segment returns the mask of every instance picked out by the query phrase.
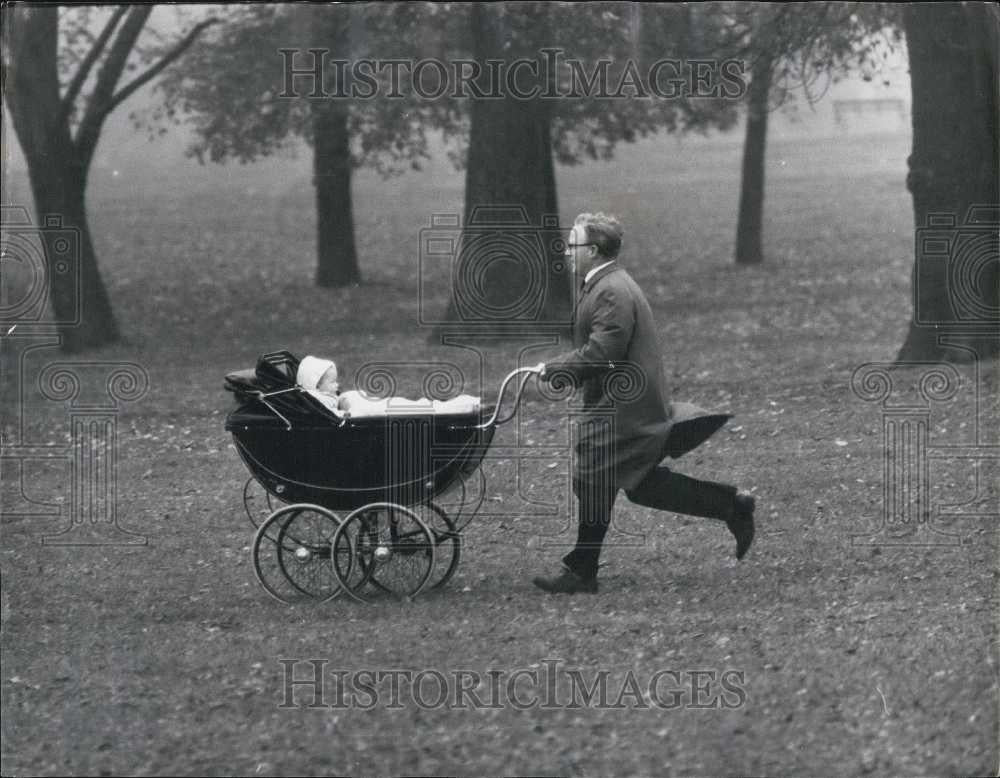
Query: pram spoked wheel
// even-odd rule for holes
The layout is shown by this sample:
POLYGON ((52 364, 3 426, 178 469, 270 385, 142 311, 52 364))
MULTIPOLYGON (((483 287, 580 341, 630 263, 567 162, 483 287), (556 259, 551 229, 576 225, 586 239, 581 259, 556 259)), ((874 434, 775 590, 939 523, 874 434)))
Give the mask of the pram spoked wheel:
POLYGON ((453 521, 444 510, 434 503, 428 503, 430 511, 424 514, 424 518, 434 537, 435 547, 435 567, 430 580, 426 586, 427 589, 436 589, 445 585, 454 574, 460 561, 461 549, 461 535, 453 521))
POLYGON ((373 503, 357 509, 344 519, 332 539, 332 570, 342 589, 355 599, 366 603, 373 597, 365 591, 378 592, 402 598, 412 598, 421 592, 428 583, 435 568, 435 536, 423 519, 413 510, 394 503, 373 503))
MULTIPOLYGON (((277 600, 287 603, 328 601, 341 593, 341 586, 332 563, 333 539, 341 525, 340 519, 331 511, 320 506, 308 504, 294 504, 280 508, 269 516, 258 528, 252 549, 255 575, 266 591, 277 600)), ((354 562, 349 552, 336 565, 350 577, 354 562)))

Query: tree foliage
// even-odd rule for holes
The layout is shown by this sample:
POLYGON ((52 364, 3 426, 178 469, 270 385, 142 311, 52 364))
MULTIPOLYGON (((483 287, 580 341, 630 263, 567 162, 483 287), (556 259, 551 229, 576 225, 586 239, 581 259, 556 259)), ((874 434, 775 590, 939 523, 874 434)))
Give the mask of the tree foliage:
POLYGON ((885 61, 902 43, 901 17, 897 6, 886 3, 834 2, 798 2, 766 4, 728 2, 703 4, 698 7, 699 13, 713 19, 718 33, 716 38, 719 56, 740 58, 746 61, 749 73, 761 58, 770 62, 771 107, 776 108, 801 96, 813 104, 824 96, 830 85, 850 73, 860 73, 866 81, 879 77, 885 61))
MULTIPOLYGON (((441 103, 421 102, 411 94, 401 99, 357 99, 334 97, 286 97, 284 48, 297 51, 290 60, 296 69, 310 68, 313 58, 307 48, 328 49, 327 66, 322 83, 329 94, 336 91, 339 76, 333 61, 395 57, 403 52, 401 42, 413 39, 434 10, 405 4, 369 4, 307 7, 264 3, 230 7, 221 24, 192 49, 183 69, 178 69, 157 84, 163 102, 136 118, 140 126, 152 132, 162 132, 166 123, 188 122, 195 133, 188 152, 200 160, 249 162, 295 146, 299 139, 313 143, 312 104, 318 101, 339 103, 348 114, 352 165, 370 167, 387 176, 418 166, 428 155, 427 128, 434 126, 449 128, 454 118, 441 103), (339 37, 328 32, 339 27, 345 34, 339 37)), ((294 92, 309 95, 308 79, 300 78, 291 84, 294 92)), ((380 93, 388 93, 388 72, 379 73, 380 93)))

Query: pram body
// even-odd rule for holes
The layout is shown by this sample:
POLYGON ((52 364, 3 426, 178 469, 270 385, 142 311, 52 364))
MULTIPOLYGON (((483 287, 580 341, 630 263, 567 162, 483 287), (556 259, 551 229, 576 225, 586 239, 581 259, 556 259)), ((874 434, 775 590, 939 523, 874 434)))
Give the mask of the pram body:
POLYGON ((294 383, 299 359, 288 351, 262 355, 255 369, 227 374, 225 388, 235 394, 238 407, 229 414, 224 425, 252 476, 244 488, 244 505, 251 520, 258 528, 254 545, 255 571, 267 591, 284 602, 308 596, 325 600, 345 590, 360 600, 368 583, 404 596, 414 596, 427 585, 441 586, 457 568, 461 526, 434 500, 460 487, 457 504, 466 524, 482 500, 482 488, 475 509, 465 514, 466 482, 476 474, 498 425, 513 417, 526 382, 538 370, 526 367, 511 373, 502 385, 498 402, 471 414, 389 413, 383 417, 341 418, 294 383), (388 576, 378 570, 404 551, 408 562, 420 561, 419 570, 397 585, 387 586, 388 576), (503 420, 498 414, 508 382, 517 374, 523 374, 513 409, 503 420), (263 487, 268 510, 285 503, 261 522, 254 487, 263 487), (319 584, 294 579, 304 566, 329 566, 330 570, 309 573, 319 584), (446 569, 433 576, 434 555, 443 551, 446 569), (274 577, 262 568, 274 556, 274 577), (282 576, 293 583, 289 591, 278 585, 282 576), (337 512, 351 512, 344 520, 337 512))

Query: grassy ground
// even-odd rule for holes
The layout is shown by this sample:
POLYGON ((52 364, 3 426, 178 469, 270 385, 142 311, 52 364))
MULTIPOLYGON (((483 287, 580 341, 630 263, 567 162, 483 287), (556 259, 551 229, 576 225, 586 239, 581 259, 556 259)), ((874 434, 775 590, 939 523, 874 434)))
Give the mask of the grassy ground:
MULTIPOLYGON (((335 292, 311 287, 313 218, 309 180, 265 182, 239 171, 191 191, 176 182, 96 183, 90 204, 101 264, 128 341, 84 358, 136 362, 148 372, 152 389, 118 415, 118 513, 120 525, 149 539, 139 547, 58 547, 40 543, 67 524, 71 480, 65 461, 25 464, 22 490, 46 516, 22 516, 16 466, 4 461, 2 545, 3 774, 196 774, 895 775, 994 774, 997 769, 996 463, 934 458, 929 467, 933 504, 954 506, 919 547, 858 543, 879 529, 883 503, 882 412, 850 391, 851 374, 861 363, 890 360, 905 334, 913 224, 904 182, 907 138, 867 138, 815 144, 777 143, 769 149, 766 265, 744 270, 731 266, 740 147, 661 141, 623 150, 616 161, 560 170, 561 217, 596 208, 622 213, 627 230, 624 260, 655 308, 675 396, 736 414, 732 424, 678 465, 685 473, 728 480, 754 490, 759 504, 757 542, 744 562, 732 559, 732 539, 720 524, 641 509, 620 498, 598 597, 549 597, 531 587, 531 575, 556 569, 561 544, 571 539, 564 408, 531 394, 517 424, 502 429, 484 469, 489 483, 483 514, 467 531, 464 563, 448 588, 410 603, 332 604, 293 608, 271 601, 254 581, 239 490, 247 475, 221 425, 232 400, 221 391, 221 376, 275 347, 333 356, 350 371, 371 360, 449 360, 469 370, 475 391, 489 397, 525 343, 487 349, 481 383, 474 358, 431 346, 417 323, 418 234, 434 214, 460 207, 462 177, 445 170, 391 181, 359 176, 356 209, 364 286, 335 292), (327 660, 327 670, 544 671, 546 659, 590 675, 606 668, 613 702, 631 671, 643 689, 658 670, 676 671, 686 692, 676 708, 572 706, 422 709, 407 699, 403 709, 309 709, 309 689, 297 690, 298 707, 283 708, 282 659, 327 660), (696 708, 689 680, 696 670, 742 673, 737 707, 696 708)), ((1000 445, 995 369, 961 367, 956 397, 933 406, 929 446, 1000 445)), ((7 440, 63 446, 70 438, 66 408, 39 398, 35 376, 58 352, 34 350, 15 368, 8 344, 5 398, 20 369, 25 377, 21 432, 8 422, 7 440)), ((919 379, 920 367, 896 373, 901 388, 919 379)), ((565 672, 556 680, 557 702, 570 699, 565 672)))

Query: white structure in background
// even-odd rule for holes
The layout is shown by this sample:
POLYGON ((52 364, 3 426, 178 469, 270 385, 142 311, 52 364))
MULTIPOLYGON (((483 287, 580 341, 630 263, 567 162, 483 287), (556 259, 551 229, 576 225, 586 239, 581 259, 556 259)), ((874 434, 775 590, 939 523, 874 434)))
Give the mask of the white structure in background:
POLYGON ((904 44, 899 44, 893 52, 883 45, 882 67, 867 80, 859 73, 853 73, 837 82, 821 80, 809 88, 814 102, 810 104, 801 87, 792 90, 793 94, 772 115, 768 130, 769 136, 778 139, 807 136, 816 137, 836 137, 881 134, 907 134, 911 131, 910 116, 911 95, 907 53, 904 44))

